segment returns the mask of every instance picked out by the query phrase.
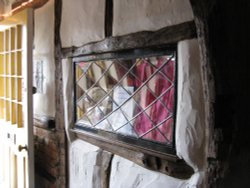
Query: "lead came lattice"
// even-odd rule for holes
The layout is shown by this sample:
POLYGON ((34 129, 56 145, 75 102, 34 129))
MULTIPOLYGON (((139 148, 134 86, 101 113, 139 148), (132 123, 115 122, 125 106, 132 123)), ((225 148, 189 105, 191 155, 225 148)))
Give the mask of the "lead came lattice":
POLYGON ((119 59, 79 62, 75 64, 75 78, 76 88, 75 92, 76 98, 76 124, 89 127, 136 138, 154 141, 169 145, 172 145, 174 119, 175 71, 175 66, 176 62, 175 51, 171 55, 157 56, 129 59, 119 59))

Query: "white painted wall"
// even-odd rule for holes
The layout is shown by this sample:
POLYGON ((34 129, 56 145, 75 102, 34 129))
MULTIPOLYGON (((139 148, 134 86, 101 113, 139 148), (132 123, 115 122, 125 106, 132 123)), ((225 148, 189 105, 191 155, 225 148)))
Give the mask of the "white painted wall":
POLYGON ((113 33, 115 36, 119 35, 123 35, 140 31, 147 30, 153 31, 164 27, 181 23, 192 20, 193 18, 193 14, 191 10, 191 6, 188 0, 114 0, 114 14, 113 29, 113 33))
POLYGON ((44 74, 45 78, 44 83, 44 91, 42 94, 38 93, 33 95, 34 105, 34 112, 35 114, 51 116, 54 117, 55 113, 55 84, 54 82, 55 78, 55 73, 54 50, 54 0, 51 0, 41 8, 35 10, 35 15, 34 42, 34 48, 33 55, 34 53, 33 61, 42 60, 44 65, 44 74))
POLYGON ((75 168, 70 168, 69 173, 71 178, 70 179, 70 188, 89 188, 93 187, 93 179, 94 173, 93 173, 96 162, 97 154, 98 147, 94 146, 80 140, 77 140, 70 145, 69 160, 71 165, 70 166, 75 168))
POLYGON ((63 47, 80 46, 87 43, 104 39, 104 28, 105 12, 104 14, 105 8, 105 0, 73 0, 75 1, 67 0, 63 0, 62 16, 61 29, 61 41, 63 47))

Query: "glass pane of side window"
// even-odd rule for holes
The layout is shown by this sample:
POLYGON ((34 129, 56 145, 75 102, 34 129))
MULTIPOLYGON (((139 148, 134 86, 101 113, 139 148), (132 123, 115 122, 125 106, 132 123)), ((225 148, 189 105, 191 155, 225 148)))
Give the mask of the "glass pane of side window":
POLYGON ((75 65, 75 100, 76 121, 77 125, 90 127, 135 138, 153 141, 171 145, 173 134, 175 87, 175 52, 171 55, 147 57, 142 58, 103 60, 97 61, 77 62, 75 65))

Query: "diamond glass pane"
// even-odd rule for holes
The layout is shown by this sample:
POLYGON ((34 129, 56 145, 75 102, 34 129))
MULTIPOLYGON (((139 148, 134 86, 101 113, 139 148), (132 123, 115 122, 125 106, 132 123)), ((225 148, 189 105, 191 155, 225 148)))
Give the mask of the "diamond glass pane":
POLYGON ((75 73, 76 121, 77 125, 90 127, 135 138, 153 141, 171 145, 173 136, 173 121, 175 86, 174 87, 175 73, 175 52, 171 55, 148 57, 143 58, 119 59, 94 61, 80 62, 76 63, 75 68, 75 73))

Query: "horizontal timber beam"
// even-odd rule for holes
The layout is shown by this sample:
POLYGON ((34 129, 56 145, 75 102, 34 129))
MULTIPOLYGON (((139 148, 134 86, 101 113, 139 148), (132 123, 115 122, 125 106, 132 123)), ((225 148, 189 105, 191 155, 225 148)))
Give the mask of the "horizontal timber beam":
POLYGON ((146 151, 139 149, 141 148, 128 145, 121 142, 115 142, 106 138, 87 132, 80 131, 76 129, 71 129, 71 131, 76 137, 89 143, 97 146, 104 150, 120 156, 129 160, 145 168, 159 172, 176 178, 183 179, 189 179, 194 172, 193 169, 189 166, 182 160, 174 156, 170 156, 166 155, 158 154, 154 152, 146 151))
POLYGON ((179 41, 187 39, 196 38, 196 27, 194 21, 191 21, 183 23, 177 25, 169 26, 156 31, 145 31, 134 33, 128 35, 113 37, 109 37, 101 41, 87 44, 80 47, 76 47, 62 48, 62 53, 64 58, 75 57, 85 55, 95 54, 102 53, 118 51, 139 48, 152 47, 176 43, 179 41))

